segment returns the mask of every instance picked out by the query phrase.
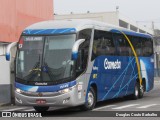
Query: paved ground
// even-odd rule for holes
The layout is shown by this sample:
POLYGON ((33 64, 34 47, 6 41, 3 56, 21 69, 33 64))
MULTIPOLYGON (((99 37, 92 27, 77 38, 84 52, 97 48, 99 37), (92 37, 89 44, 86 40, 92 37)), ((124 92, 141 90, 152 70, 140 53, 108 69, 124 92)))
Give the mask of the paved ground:
MULTIPOLYGON (((144 98, 136 100, 130 100, 125 98, 121 98, 107 101, 98 103, 93 111, 94 111, 93 114, 96 114, 95 110, 96 111, 104 111, 104 113, 109 113, 109 111, 160 111, 160 81, 156 80, 155 83, 154 89, 148 93, 147 92, 144 96, 144 98)), ((46 119, 48 120, 52 119, 66 119, 64 120, 70 119, 74 119, 74 117, 61 117, 55 118, 55 116, 60 114, 60 116, 66 115, 65 112, 68 111, 66 112, 70 111, 70 113, 66 116, 71 116, 76 114, 78 116, 82 116, 84 112, 83 112, 76 108, 72 109, 74 108, 59 110, 56 109, 58 108, 50 108, 49 112, 45 113, 44 116, 43 120, 46 119)), ((27 107, 11 106, 8 106, 4 107, 0 107, 0 111, 33 111, 35 110, 31 107, 27 107)), ((80 119, 96 119, 98 118, 82 117, 76 117, 77 120, 80 119)), ((125 118, 115 118, 114 119, 122 120, 125 118)), ((99 120, 104 119, 106 120, 108 118, 104 118, 100 117, 99 120)), ((137 118, 129 118, 130 120, 135 119, 139 119, 137 118)), ((156 120, 159 118, 153 118, 156 120)), ((109 118, 109 120, 112 119, 114 118, 109 118)), ((11 119, 15 119, 17 118, 13 118, 11 119)), ((147 118, 145 118, 145 119, 147 120, 147 118)), ((143 119, 144 119, 144 118, 140 118, 143 119)), ((86 111, 85 113, 87 113, 86 111)), ((30 119, 32 119, 31 117, 30 119)), ((41 119, 40 117, 39 119, 41 119)), ((125 119, 127 119, 126 117, 125 119)))

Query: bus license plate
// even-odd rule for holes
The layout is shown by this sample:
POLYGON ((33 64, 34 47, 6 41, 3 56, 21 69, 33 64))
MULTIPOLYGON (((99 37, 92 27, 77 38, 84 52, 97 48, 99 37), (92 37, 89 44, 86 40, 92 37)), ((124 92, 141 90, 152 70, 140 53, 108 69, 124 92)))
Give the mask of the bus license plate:
POLYGON ((36 103, 39 104, 46 104, 46 100, 42 99, 38 99, 37 101, 36 99, 36 103))

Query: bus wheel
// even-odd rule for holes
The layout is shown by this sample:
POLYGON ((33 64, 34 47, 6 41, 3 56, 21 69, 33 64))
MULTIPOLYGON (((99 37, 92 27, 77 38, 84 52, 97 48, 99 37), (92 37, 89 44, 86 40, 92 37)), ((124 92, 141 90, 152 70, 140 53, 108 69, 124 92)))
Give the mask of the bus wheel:
POLYGON ((143 98, 144 92, 145 91, 144 88, 145 87, 143 83, 139 89, 139 98, 143 98))
POLYGON ((138 82, 136 82, 134 90, 134 92, 131 97, 133 97, 131 98, 135 100, 139 98, 139 92, 140 86, 138 82))
POLYGON ((87 102, 80 108, 83 110, 91 110, 95 107, 96 101, 96 95, 95 90, 91 87, 87 95, 88 95, 88 97, 87 102))
POLYGON ((48 110, 50 108, 47 106, 34 106, 33 108, 38 112, 44 112, 48 110))

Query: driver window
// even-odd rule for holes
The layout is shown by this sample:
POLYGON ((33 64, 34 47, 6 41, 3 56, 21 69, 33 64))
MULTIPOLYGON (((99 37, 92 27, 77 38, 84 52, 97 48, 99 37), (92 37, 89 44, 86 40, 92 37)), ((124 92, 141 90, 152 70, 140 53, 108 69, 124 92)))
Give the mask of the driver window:
POLYGON ((78 37, 78 39, 85 39, 85 40, 80 46, 78 52, 78 59, 76 61, 76 76, 78 76, 84 72, 86 70, 87 66, 88 59, 89 53, 89 48, 91 36, 92 30, 90 29, 86 29, 81 31, 80 30, 78 37))

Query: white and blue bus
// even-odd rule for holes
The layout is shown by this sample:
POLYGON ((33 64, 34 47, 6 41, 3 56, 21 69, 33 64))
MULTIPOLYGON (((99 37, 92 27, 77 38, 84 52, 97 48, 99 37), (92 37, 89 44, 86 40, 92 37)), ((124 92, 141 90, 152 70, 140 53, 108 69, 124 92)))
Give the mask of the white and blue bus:
MULTIPOLYGON (((142 98, 144 93, 150 91, 154 85, 154 65, 153 44, 153 40, 151 36, 147 34, 142 34, 122 28, 103 23, 90 20, 62 20, 56 21, 46 21, 34 24, 26 28, 22 33, 19 41, 17 45, 17 50, 15 66, 15 100, 17 105, 26 105, 33 106, 38 111, 46 111, 51 106, 63 107, 80 106, 85 110, 92 110, 95 106, 96 102, 112 99, 125 96, 128 96, 134 99, 142 98)), ((10 60, 10 55, 9 50, 13 44, 8 47, 6 59, 10 60)))

